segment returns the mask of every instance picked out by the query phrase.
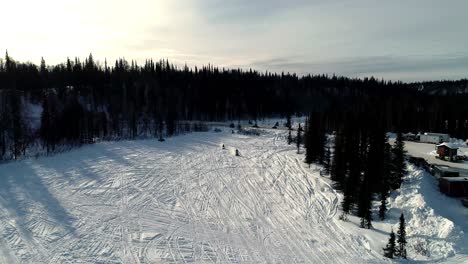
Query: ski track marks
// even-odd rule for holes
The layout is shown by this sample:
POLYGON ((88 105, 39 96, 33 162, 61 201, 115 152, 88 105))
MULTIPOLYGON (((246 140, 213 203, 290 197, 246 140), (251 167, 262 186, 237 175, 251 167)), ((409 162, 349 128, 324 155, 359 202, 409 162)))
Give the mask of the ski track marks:
POLYGON ((285 144, 286 131, 275 131, 252 137, 228 133, 195 133, 170 139, 162 143, 155 140, 108 142, 89 146, 55 156, 0 165, 0 263, 375 263, 386 262, 379 253, 367 250, 342 227, 337 214, 340 199, 327 180, 319 176, 319 167, 308 168, 302 161, 303 157, 295 153, 295 147, 285 144), (232 154, 232 149, 239 149, 241 156, 237 157, 232 154), (224 151, 220 144, 227 146, 224 151))

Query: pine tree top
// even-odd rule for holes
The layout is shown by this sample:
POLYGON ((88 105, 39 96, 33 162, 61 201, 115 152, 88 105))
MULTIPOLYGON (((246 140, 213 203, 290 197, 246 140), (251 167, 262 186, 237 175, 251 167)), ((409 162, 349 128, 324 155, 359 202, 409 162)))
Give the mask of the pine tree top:
POLYGON ((403 213, 402 213, 400 217, 400 219, 399 228, 397 232, 398 236, 398 242, 401 243, 406 243, 406 232, 405 227, 406 229, 405 219, 403 213))

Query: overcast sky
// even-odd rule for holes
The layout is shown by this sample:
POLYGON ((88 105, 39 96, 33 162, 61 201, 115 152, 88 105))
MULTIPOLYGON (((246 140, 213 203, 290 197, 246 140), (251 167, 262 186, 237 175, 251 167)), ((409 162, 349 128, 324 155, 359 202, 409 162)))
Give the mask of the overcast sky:
POLYGON ((65 61, 66 57, 84 57, 93 52, 95 59, 112 61, 119 57, 123 57, 141 62, 146 58, 166 58, 178 64, 200 65, 209 63, 226 67, 239 67, 280 72, 313 73, 333 73, 352 77, 373 76, 406 81, 436 79, 452 79, 468 77, 468 0, 395 0, 389 1, 357 0, 168 0, 9 0, 2 2, 2 21, 0 25, 0 49, 8 49, 10 55, 17 60, 38 62, 43 55, 49 65, 65 61))

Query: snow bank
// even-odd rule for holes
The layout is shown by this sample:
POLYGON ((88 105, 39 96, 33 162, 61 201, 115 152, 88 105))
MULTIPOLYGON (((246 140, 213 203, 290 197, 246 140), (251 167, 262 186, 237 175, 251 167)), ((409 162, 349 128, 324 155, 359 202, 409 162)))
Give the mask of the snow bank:
MULTIPOLYGON (((415 260, 432 260, 430 261, 442 260, 451 261, 448 259, 458 253, 462 254, 466 254, 466 238, 464 241, 464 233, 467 229, 468 225, 466 216, 462 213, 467 211, 461 204, 459 200, 447 197, 439 192, 435 178, 431 175, 416 167, 409 165, 409 172, 400 190, 389 199, 390 211, 402 211, 407 222, 408 250, 408 257, 415 260)), ((393 229, 397 231, 398 225, 397 220, 393 225, 393 229)))

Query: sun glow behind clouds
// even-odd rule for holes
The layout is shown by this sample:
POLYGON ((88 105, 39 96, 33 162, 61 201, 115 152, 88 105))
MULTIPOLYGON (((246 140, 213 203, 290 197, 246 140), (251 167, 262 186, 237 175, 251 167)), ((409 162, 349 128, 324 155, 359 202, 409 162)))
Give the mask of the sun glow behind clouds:
POLYGON ((0 26, 0 51, 7 49, 14 59, 38 63, 43 55, 49 65, 64 62, 67 56, 84 58, 92 52, 96 59, 102 61, 106 58, 110 62, 120 57, 136 60, 141 63, 147 58, 167 58, 178 64, 200 65, 210 63, 221 66, 247 68, 252 67, 262 70, 296 72, 301 74, 312 73, 335 73, 350 76, 374 76, 406 80, 452 78, 465 78, 468 71, 468 36, 466 32, 465 11, 468 7, 467 0, 440 1, 436 0, 403 0, 385 1, 363 0, 293 0, 289 1, 273 0, 235 0, 231 1, 213 0, 41 0, 4 0, 0 26))
POLYGON ((126 54, 126 44, 138 38, 145 27, 163 26, 170 22, 166 11, 167 7, 164 2, 150 1, 151 0, 139 1, 107 0, 96 1, 90 0, 50 0, 36 1, 14 0, 2 4, 3 14, 2 21, 11 21, 7 24, 3 23, 1 30, 0 47, 10 50, 16 59, 38 61, 42 55, 51 63, 62 62, 68 56, 86 56, 91 52, 103 57, 131 56, 135 54, 126 54))

